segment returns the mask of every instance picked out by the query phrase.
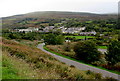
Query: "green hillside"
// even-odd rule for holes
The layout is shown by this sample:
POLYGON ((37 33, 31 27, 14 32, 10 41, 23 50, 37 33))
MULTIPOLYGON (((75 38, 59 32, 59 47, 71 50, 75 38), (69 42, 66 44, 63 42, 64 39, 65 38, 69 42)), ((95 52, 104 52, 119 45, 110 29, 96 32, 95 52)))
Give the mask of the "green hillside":
POLYGON ((47 26, 51 23, 61 23, 63 21, 67 21, 73 19, 71 20, 75 20, 78 19, 76 20, 80 22, 82 21, 97 20, 102 20, 106 19, 117 18, 117 15, 116 14, 112 15, 108 14, 99 14, 84 12, 73 12, 57 11, 40 11, 38 12, 34 12, 23 14, 6 17, 3 17, 2 20, 3 20, 2 23, 3 26, 1 27, 6 28, 11 28, 26 27, 39 27, 40 25, 47 26))

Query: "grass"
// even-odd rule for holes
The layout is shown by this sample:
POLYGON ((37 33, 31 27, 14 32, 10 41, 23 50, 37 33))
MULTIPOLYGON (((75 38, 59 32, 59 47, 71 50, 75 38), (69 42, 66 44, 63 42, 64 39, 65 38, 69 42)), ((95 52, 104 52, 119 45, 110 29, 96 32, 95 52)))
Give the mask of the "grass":
POLYGON ((98 48, 103 49, 107 49, 107 46, 98 46, 98 48))
POLYGON ((2 68, 2 79, 22 79, 20 78, 25 79, 32 79, 37 78, 37 74, 38 75, 36 71, 34 70, 32 69, 34 68, 30 67, 30 65, 23 60, 21 59, 17 59, 19 58, 9 56, 9 53, 7 51, 3 51, 3 55, 2 68))
POLYGON ((65 39, 67 37, 71 37, 71 38, 75 37, 77 39, 85 39, 85 37, 88 38, 94 38, 94 36, 65 36, 65 39))
POLYGON ((24 45, 25 44, 20 44, 20 43, 5 39, 2 39, 2 41, 0 41, 0 46, 2 43, 2 50, 4 55, 3 62, 3 75, 4 73, 3 79, 12 79, 10 78, 17 79, 32 79, 30 78, 39 79, 79 79, 77 78, 86 79, 95 79, 93 78, 97 75, 86 74, 86 71, 79 70, 76 68, 71 67, 57 60, 53 57, 51 55, 47 54, 39 49, 37 48, 32 47, 24 45))
POLYGON ((20 43, 21 44, 26 45, 31 47, 35 47, 39 44, 43 42, 35 40, 32 41, 28 40, 27 40, 14 40, 20 43))
POLYGON ((75 59, 69 57, 61 54, 60 53, 56 53, 56 52, 49 50, 51 49, 46 48, 46 46, 43 46, 44 49, 54 54, 67 58, 75 61, 75 59))
POLYGON ((65 45, 46 45, 47 48, 53 51, 61 54, 66 56, 73 57, 74 57, 75 53, 72 49, 71 49, 73 44, 70 43, 69 45, 70 47, 70 51, 63 50, 66 48, 65 45))
POLYGON ((87 65, 97 68, 108 71, 113 73, 120 74, 120 72, 118 72, 106 69, 102 67, 100 67, 94 66, 90 64, 86 64, 83 62, 75 59, 68 56, 63 55, 59 53, 57 53, 53 51, 49 50, 51 49, 46 48, 46 46, 43 47, 43 48, 48 51, 52 53, 63 57, 77 62, 87 65))

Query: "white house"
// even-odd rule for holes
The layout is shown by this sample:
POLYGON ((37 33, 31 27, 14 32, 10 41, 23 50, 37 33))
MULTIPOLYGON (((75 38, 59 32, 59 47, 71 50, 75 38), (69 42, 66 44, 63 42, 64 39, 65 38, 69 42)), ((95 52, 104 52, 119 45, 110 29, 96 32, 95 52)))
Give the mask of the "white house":
POLYGON ((49 31, 54 29, 54 26, 48 26, 44 28, 43 31, 45 32, 49 32, 49 31))
POLYGON ((27 33, 28 32, 39 31, 39 28, 30 27, 26 29, 16 29, 17 32, 23 32, 27 33))
POLYGON ((90 31, 92 32, 80 32, 80 35, 94 35, 98 34, 94 31, 90 31))
POLYGON ((29 32, 33 32, 32 31, 31 29, 19 29, 18 32, 27 32, 25 33, 29 32))
POLYGON ((83 30, 85 30, 85 27, 71 27, 69 28, 68 28, 64 29, 66 28, 61 29, 63 33, 72 33, 70 34, 78 33, 83 30))
POLYGON ((39 28, 30 27, 27 29, 31 29, 33 31, 39 31, 39 28))

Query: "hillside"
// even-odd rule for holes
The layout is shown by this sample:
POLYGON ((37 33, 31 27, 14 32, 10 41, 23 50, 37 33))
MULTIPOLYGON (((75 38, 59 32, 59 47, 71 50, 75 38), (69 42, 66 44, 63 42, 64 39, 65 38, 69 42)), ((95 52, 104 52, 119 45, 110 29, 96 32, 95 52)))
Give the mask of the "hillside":
POLYGON ((35 79, 100 79, 102 78, 100 74, 96 74, 92 72, 88 71, 82 71, 77 69, 73 67, 70 67, 66 65, 65 64, 58 61, 56 59, 49 55, 34 47, 31 47, 9 40, 3 38, 0 44, 2 44, 3 57, 2 61, 3 59, 2 69, 3 67, 3 79, 35 79))
POLYGON ((96 20, 102 20, 106 19, 117 18, 117 15, 115 14, 97 14, 93 13, 81 12, 71 12, 55 11, 48 11, 42 12, 43 11, 39 12, 33 12, 25 14, 11 16, 9 17, 5 17, 1 18, 3 19, 3 24, 2 22, 3 28, 9 28, 24 27, 39 27, 41 25, 48 25, 50 21, 54 22, 55 23, 61 23, 59 22, 64 21, 72 19, 76 19, 81 22, 81 21, 96 20))
POLYGON ((44 18, 48 18, 52 17, 53 18, 57 18, 61 17, 66 18, 70 17, 71 19, 72 17, 75 18, 88 17, 92 17, 90 18, 95 17, 102 17, 105 18, 103 17, 109 18, 110 17, 114 17, 118 14, 98 14, 94 13, 82 12, 72 12, 58 11, 41 11, 37 12, 33 12, 19 15, 15 15, 7 17, 3 17, 3 19, 7 19, 16 18, 20 18, 31 17, 44 18))

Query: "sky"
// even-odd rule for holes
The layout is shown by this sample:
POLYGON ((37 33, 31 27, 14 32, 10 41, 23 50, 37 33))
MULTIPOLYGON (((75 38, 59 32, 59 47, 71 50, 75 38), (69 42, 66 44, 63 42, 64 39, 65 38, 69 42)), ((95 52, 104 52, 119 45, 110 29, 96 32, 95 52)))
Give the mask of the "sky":
POLYGON ((0 3, 0 17, 5 17, 15 15, 23 14, 31 12, 40 11, 64 11, 79 12, 86 12, 97 13, 101 14, 108 13, 117 13, 118 11, 118 4, 119 0, 1 0, 0 3))

